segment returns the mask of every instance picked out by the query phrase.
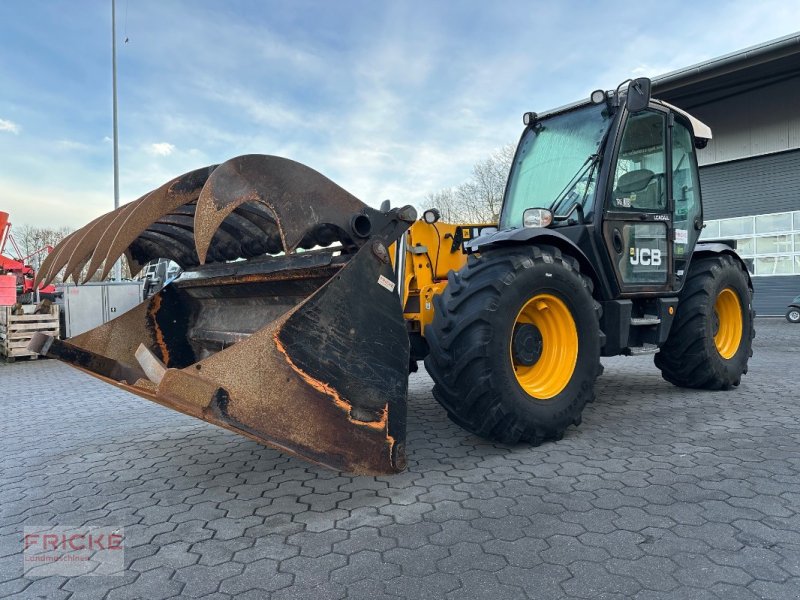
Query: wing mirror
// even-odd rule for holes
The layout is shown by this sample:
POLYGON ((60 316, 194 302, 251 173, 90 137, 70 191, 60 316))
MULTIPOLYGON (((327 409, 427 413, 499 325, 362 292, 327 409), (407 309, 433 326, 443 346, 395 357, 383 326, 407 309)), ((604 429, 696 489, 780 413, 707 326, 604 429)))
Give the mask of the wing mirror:
POLYGON ((651 79, 644 77, 632 80, 627 88, 626 107, 629 112, 638 112, 648 107, 651 96, 651 79))

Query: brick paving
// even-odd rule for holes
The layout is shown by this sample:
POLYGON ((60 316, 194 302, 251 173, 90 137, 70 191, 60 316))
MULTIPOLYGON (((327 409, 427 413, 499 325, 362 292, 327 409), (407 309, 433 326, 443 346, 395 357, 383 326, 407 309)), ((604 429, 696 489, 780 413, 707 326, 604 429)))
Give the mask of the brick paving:
POLYGON ((755 357, 741 387, 728 393, 679 390, 663 381, 649 357, 605 359, 596 402, 585 410, 582 427, 570 429, 563 440, 536 448, 499 446, 477 438, 451 424, 430 395, 430 380, 422 372, 410 378, 408 472, 392 477, 352 477, 325 470, 112 388, 53 360, 0 365, 2 420, 0 440, 0 598, 315 598, 466 598, 719 599, 800 597, 800 327, 775 319, 758 319, 755 357), (126 533, 125 572, 123 576, 23 578, 21 530, 27 525, 123 525, 126 533))

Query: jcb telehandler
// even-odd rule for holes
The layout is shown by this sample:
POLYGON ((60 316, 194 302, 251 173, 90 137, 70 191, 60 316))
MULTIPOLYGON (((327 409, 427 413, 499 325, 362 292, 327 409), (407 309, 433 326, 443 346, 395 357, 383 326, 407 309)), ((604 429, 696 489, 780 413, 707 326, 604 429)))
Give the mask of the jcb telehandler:
POLYGON ((499 224, 445 224, 429 209, 418 222, 413 207, 372 209, 309 167, 276 156, 246 155, 180 176, 145 196, 96 219, 64 240, 49 256, 39 273, 45 284, 61 273, 84 281, 100 270, 103 278, 123 253, 135 274, 150 260, 169 257, 185 270, 179 278, 134 309, 108 323, 64 342, 38 335, 30 346, 141 396, 336 469, 361 473, 390 473, 404 469, 407 375, 421 359, 434 381, 434 395, 455 422, 478 435, 509 443, 559 439, 592 399, 603 356, 652 353, 665 379, 679 386, 717 390, 739 385, 748 363, 753 335, 752 285, 746 268, 730 242, 697 243, 703 222, 696 153, 712 136, 709 128, 680 109, 650 98, 650 81, 642 78, 591 95, 590 100, 543 114, 525 113, 525 127, 511 167, 499 224))

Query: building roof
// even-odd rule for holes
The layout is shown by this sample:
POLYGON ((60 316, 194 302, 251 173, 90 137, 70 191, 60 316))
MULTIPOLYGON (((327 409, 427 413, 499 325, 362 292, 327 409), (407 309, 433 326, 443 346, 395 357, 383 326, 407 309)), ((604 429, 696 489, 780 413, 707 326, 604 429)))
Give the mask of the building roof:
MULTIPOLYGON (((686 67, 652 78, 652 94, 654 98, 666 101, 686 111, 756 87, 761 87, 800 75, 800 31, 785 36, 686 67)), ((542 118, 570 110, 589 103, 588 96, 581 100, 539 113, 537 117, 542 118)))
POLYGON ((800 31, 783 37, 696 64, 653 78, 652 85, 654 96, 677 104, 683 108, 689 109, 758 87, 763 87, 790 78, 800 76, 800 31))

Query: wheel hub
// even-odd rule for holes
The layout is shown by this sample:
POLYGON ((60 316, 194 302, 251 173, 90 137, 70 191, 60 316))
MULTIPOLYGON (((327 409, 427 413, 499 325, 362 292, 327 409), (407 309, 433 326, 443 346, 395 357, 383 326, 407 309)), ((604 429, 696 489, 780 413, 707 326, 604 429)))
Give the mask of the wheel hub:
POLYGON ((518 384, 531 397, 538 400, 547 400, 560 394, 570 382, 574 373, 578 355, 578 336, 576 324, 569 307, 562 299, 552 294, 541 293, 534 296, 524 304, 517 316, 509 343, 509 358, 518 384))
POLYGON ((743 335, 743 328, 742 307, 738 295, 730 286, 720 291, 716 299, 713 314, 713 340, 719 354, 726 360, 731 359, 739 349, 743 335))
POLYGON ((531 366, 537 363, 541 357, 543 346, 543 340, 540 330, 534 325, 529 323, 515 324, 512 342, 512 355, 515 364, 526 366, 531 366))

